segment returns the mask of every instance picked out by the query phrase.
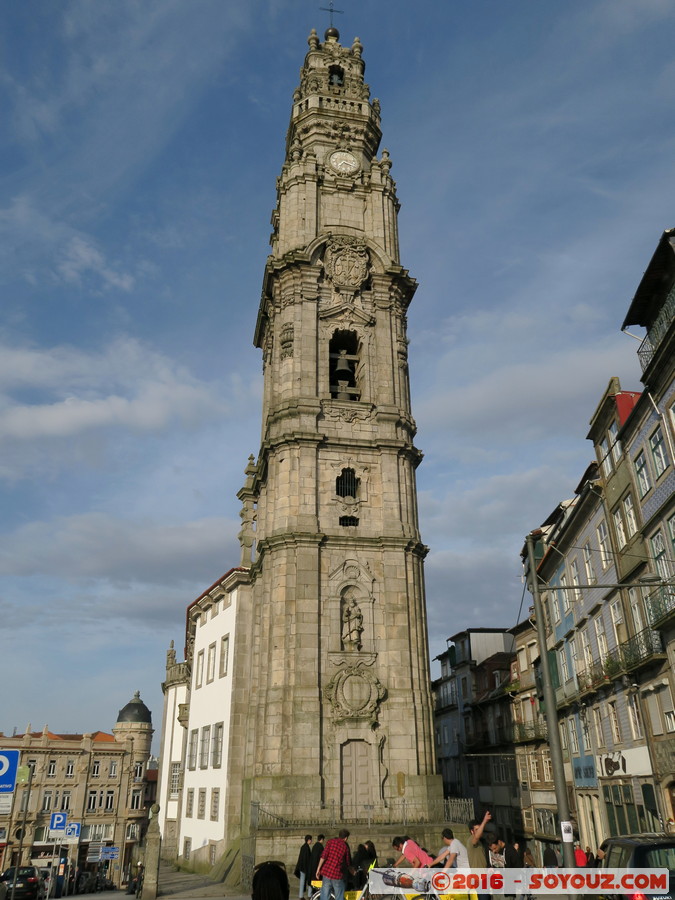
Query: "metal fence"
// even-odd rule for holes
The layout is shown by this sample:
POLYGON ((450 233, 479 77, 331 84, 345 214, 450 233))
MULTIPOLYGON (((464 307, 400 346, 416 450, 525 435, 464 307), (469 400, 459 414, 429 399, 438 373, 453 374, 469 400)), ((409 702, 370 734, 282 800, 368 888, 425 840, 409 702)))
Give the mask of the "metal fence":
POLYGON ((341 804, 335 802, 323 805, 298 802, 274 805, 251 802, 251 830, 327 825, 334 826, 342 824, 392 825, 397 824, 403 825, 432 822, 466 823, 475 816, 473 800, 465 798, 447 798, 431 804, 417 803, 403 799, 384 804, 341 804))

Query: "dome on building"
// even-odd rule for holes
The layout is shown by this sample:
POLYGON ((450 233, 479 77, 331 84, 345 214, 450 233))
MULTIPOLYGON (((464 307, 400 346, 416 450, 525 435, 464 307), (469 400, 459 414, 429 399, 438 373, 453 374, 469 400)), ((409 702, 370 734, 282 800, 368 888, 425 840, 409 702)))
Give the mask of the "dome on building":
POLYGON ((151 712, 140 698, 140 692, 136 691, 133 698, 119 711, 117 723, 129 723, 152 724, 151 712))

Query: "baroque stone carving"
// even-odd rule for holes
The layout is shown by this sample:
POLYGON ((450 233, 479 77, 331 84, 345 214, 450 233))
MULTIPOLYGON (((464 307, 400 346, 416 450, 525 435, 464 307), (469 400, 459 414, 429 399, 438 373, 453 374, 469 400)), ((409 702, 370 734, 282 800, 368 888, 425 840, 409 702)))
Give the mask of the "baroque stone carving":
POLYGON ((354 290, 358 290, 368 277, 369 259, 368 252, 364 243, 355 238, 346 236, 333 238, 327 246, 324 261, 324 267, 327 275, 336 287, 343 287, 354 290))
POLYGON ((365 719, 374 727, 378 725, 379 708, 386 695, 386 689, 372 671, 362 664, 343 666, 333 677, 324 690, 324 695, 330 704, 333 722, 339 724, 349 719, 365 719))
POLYGON ((341 404, 335 401, 322 404, 323 412, 326 418, 342 421, 346 423, 351 424, 356 421, 367 421, 371 419, 373 408, 372 406, 355 408, 354 402, 344 402, 341 404))
POLYGON ((288 323, 281 328, 280 337, 280 357, 282 360, 286 358, 293 357, 294 351, 294 324, 288 323))

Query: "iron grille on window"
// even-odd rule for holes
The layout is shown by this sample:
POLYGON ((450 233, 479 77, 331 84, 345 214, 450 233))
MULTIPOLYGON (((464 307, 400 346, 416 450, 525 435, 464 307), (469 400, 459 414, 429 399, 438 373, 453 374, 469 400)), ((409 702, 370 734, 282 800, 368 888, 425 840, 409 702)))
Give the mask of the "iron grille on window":
POLYGON ((336 479, 336 494, 340 497, 357 497, 360 480, 356 476, 355 471, 351 468, 345 468, 336 479))
POLYGON ((359 520, 357 517, 349 516, 343 516, 339 518, 339 526, 356 526, 359 524, 359 520))

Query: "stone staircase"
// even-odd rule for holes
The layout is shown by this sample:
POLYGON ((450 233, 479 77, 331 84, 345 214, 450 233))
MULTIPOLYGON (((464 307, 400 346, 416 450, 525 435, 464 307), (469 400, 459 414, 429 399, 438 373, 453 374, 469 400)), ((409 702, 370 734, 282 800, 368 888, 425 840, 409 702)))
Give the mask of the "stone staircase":
POLYGON ((185 872, 177 870, 167 863, 161 862, 159 872, 159 896, 191 897, 223 897, 227 893, 222 883, 215 882, 206 875, 185 872))

